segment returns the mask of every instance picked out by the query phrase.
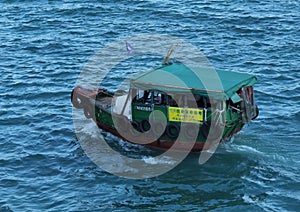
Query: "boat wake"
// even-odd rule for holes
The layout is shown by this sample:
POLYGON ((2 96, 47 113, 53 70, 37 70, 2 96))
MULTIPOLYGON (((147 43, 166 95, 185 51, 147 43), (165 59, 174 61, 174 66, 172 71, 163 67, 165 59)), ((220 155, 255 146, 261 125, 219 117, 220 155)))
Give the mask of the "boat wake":
POLYGON ((143 156, 142 160, 147 164, 155 165, 156 164, 164 164, 175 165, 176 163, 176 161, 169 157, 165 156, 161 157, 163 158, 159 158, 151 157, 143 156))

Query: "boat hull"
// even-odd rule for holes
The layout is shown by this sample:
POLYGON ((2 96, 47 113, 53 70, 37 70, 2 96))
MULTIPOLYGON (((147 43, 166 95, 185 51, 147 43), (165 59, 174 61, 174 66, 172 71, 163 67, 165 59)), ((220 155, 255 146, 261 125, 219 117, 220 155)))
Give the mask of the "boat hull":
POLYGON ((150 130, 147 133, 140 129, 141 123, 137 126, 134 125, 132 120, 129 120, 125 115, 116 114, 110 109, 115 93, 108 92, 107 90, 97 88, 93 89, 80 87, 76 87, 72 92, 71 99, 74 106, 79 109, 83 109, 86 118, 91 118, 96 123, 98 127, 128 142, 139 144, 149 147, 166 151, 168 150, 177 151, 190 151, 195 152, 210 149, 212 145, 216 145, 220 142, 228 140, 235 134, 239 132, 243 128, 244 124, 238 119, 234 122, 227 119, 222 129, 213 130, 209 132, 214 125, 211 122, 210 125, 205 127, 206 122, 201 125, 186 125, 183 123, 176 129, 183 132, 176 133, 175 136, 168 133, 169 125, 161 134, 161 136, 152 136, 157 134, 150 130), (136 129, 135 133, 132 129, 136 129))

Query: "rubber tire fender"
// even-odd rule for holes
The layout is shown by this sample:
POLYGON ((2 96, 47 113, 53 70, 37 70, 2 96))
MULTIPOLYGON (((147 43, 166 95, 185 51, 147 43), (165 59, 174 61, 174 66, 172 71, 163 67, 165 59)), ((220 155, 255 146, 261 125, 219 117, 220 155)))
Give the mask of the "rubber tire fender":
POLYGON ((155 136, 160 136, 164 133, 165 129, 165 125, 161 122, 159 121, 155 121, 157 122, 154 122, 152 127, 151 128, 151 133, 152 131, 155 136))
POLYGON ((169 136, 171 138, 175 138, 179 135, 180 129, 180 127, 179 126, 174 124, 171 124, 167 126, 166 132, 167 136, 169 136), (173 129, 175 129, 175 134, 173 131, 172 133, 173 129))
POLYGON ((131 123, 131 127, 129 129, 131 135, 134 136, 135 136, 139 134, 137 133, 140 132, 140 126, 139 122, 135 121, 132 121, 131 123), (139 131, 137 132, 135 131, 139 131))
POLYGON ((222 130, 219 125, 214 122, 207 121, 209 122, 204 122, 200 129, 201 133, 202 134, 204 138, 211 140, 214 140, 220 137, 220 135, 222 132, 222 130), (214 126, 214 131, 216 131, 212 134, 209 134, 209 133, 211 126, 214 126))
POLYGON ((140 123, 139 126, 139 130, 140 128, 141 132, 146 132, 150 130, 151 126, 148 120, 147 119, 143 119, 140 123))
POLYGON ((196 139, 199 133, 200 129, 199 124, 195 124, 189 123, 187 125, 186 123, 183 127, 184 132, 184 136, 189 139, 196 139))

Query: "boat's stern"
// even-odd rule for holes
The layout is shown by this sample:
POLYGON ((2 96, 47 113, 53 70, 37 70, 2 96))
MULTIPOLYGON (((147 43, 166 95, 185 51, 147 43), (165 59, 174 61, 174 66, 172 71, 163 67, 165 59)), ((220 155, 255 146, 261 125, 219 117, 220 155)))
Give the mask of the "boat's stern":
POLYGON ((247 123, 257 118, 259 114, 259 110, 258 107, 255 102, 254 95, 254 91, 253 86, 248 86, 250 87, 245 87, 241 88, 238 92, 239 95, 242 99, 241 105, 242 119, 244 123, 247 123))

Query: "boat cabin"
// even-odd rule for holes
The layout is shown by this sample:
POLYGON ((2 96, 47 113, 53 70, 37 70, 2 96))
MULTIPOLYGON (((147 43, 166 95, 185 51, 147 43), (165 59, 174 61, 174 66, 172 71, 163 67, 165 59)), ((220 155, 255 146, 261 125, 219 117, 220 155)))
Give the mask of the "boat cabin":
POLYGON ((131 80, 130 87, 130 93, 132 101, 131 110, 132 120, 139 122, 148 117, 153 110, 158 110, 164 113, 168 119, 168 122, 187 122, 200 124, 211 119, 212 112, 221 117, 215 117, 221 122, 225 120, 226 112, 229 109, 235 112, 243 110, 247 110, 244 116, 244 122, 250 121, 256 114, 256 106, 254 102, 253 85, 256 81, 256 77, 248 74, 215 70, 208 68, 190 68, 182 64, 172 64, 146 73, 136 78, 131 80))

